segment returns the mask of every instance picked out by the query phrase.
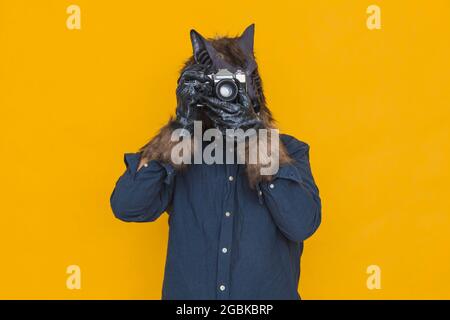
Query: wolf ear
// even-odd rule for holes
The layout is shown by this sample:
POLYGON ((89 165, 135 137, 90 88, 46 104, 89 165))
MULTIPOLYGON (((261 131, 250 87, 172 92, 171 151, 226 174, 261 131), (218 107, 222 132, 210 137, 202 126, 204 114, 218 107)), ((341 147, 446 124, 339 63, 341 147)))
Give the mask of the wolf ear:
POLYGON ((197 30, 192 29, 190 32, 190 36, 193 50, 193 55, 196 62, 200 64, 210 64, 211 62, 211 58, 208 53, 207 44, 207 40, 196 31, 197 30))
POLYGON ((241 48, 245 53, 249 55, 253 55, 254 41, 254 36, 255 24, 251 24, 251 25, 247 27, 240 37, 238 41, 241 48))

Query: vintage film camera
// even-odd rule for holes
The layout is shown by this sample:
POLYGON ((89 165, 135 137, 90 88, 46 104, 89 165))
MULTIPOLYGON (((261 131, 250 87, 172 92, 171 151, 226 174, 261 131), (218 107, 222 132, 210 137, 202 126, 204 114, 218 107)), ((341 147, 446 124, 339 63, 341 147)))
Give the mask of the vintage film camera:
MULTIPOLYGON (((246 74, 242 71, 238 69, 234 74, 227 69, 219 69, 217 73, 206 75, 212 79, 214 84, 213 93, 216 97, 224 101, 232 102, 237 99, 238 92, 241 87, 245 93, 247 89, 246 80, 246 74)), ((199 107, 204 105, 198 104, 199 107)))

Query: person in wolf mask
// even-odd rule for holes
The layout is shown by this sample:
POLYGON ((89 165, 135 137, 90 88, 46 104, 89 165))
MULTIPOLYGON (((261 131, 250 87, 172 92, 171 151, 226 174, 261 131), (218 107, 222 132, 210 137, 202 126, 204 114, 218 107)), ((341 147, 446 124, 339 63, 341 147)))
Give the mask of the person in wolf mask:
MULTIPOLYGON (((288 135, 268 135, 269 144, 278 145, 265 159, 252 163, 246 159, 244 163, 220 164, 202 164, 176 163, 171 157, 172 149, 178 142, 171 139, 174 132, 182 132, 181 136, 190 136, 195 130, 195 121, 202 122, 202 130, 216 128, 226 136, 227 129, 255 130, 276 128, 264 96, 262 84, 253 51, 254 25, 250 25, 241 36, 206 39, 194 30, 190 30, 193 54, 181 71, 176 92, 177 98, 176 117, 172 117, 159 133, 137 152, 124 154, 126 170, 116 184, 110 200, 114 216, 126 222, 153 222, 165 211, 169 216, 169 239, 162 295, 162 299, 299 299, 298 287, 303 242, 315 232, 321 221, 321 199, 310 168, 308 144, 288 135), (220 99, 214 91, 217 86, 210 74, 216 74, 225 69, 231 74, 245 74, 245 86, 235 89, 235 100, 220 99), (274 174, 262 174, 261 168, 276 155, 280 167, 274 174)), ((252 143, 258 143, 258 138, 251 141, 244 140, 245 152, 249 152, 252 143)), ((230 94, 229 87, 219 93, 230 94)))

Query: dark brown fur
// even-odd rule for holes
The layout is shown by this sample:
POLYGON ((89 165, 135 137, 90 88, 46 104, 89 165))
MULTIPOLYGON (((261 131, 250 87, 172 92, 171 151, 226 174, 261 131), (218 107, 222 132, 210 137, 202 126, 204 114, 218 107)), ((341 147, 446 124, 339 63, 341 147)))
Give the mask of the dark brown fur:
MULTIPOLYGON (((167 163, 171 163, 177 170, 182 170, 187 165, 176 165, 171 160, 171 148, 179 142, 170 140, 173 130, 173 123, 174 119, 171 117, 166 125, 161 128, 158 134, 139 150, 142 154, 142 157, 148 160, 156 160, 167 163)), ((242 52, 236 41, 237 38, 223 37, 209 40, 217 51, 222 54, 224 59, 231 64, 240 67, 244 67, 245 63, 245 56, 242 52)), ((266 129, 275 128, 274 120, 271 113, 266 104, 266 100, 262 88, 262 83, 260 83, 260 89, 257 99, 260 106, 259 116, 263 123, 266 129)), ((254 164, 246 164, 246 171, 250 186, 253 187, 260 181, 269 181, 274 177, 260 174, 260 170, 263 165, 264 161, 262 163, 254 164)), ((284 164, 293 162, 286 150, 281 141, 279 143, 279 160, 280 166, 284 164)), ((211 126, 209 119, 204 115, 203 122, 203 129, 205 130, 211 126)), ((186 62, 180 73, 181 74, 185 68, 195 62, 192 56, 186 62)), ((261 82, 257 67, 253 74, 261 82)), ((246 154, 250 147, 247 142, 246 147, 246 154)), ((270 133, 269 135, 269 144, 270 142, 270 133)))

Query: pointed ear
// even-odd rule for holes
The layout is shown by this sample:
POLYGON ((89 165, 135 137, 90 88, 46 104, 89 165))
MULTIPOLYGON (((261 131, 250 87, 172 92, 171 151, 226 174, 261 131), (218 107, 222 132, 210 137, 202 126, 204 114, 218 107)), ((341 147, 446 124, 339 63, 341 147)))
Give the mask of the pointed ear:
POLYGON ((246 54, 250 54, 253 55, 254 41, 254 36, 255 24, 250 24, 252 25, 248 26, 239 38, 239 44, 241 48, 246 54))
POLYGON ((202 63, 204 58, 204 52, 207 52, 206 43, 207 40, 202 37, 196 30, 192 29, 190 32, 190 36, 193 50, 193 54, 194 58, 197 63, 202 63))

